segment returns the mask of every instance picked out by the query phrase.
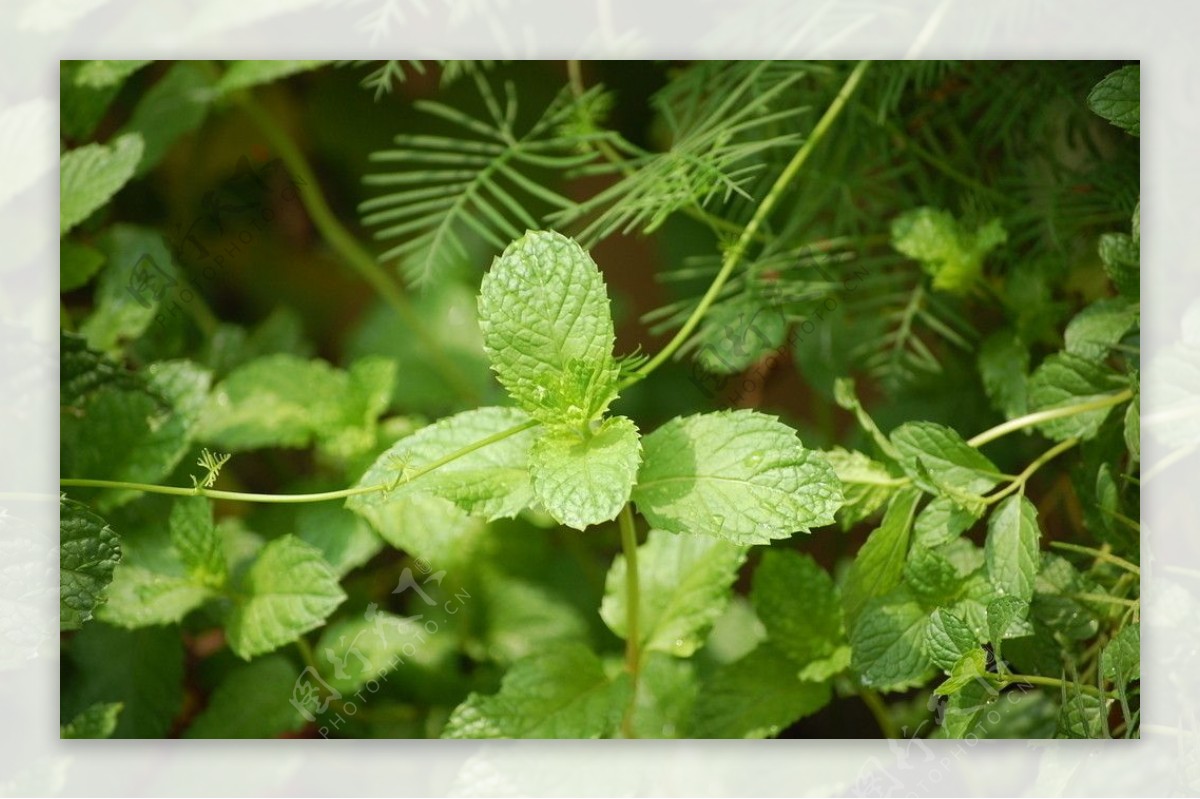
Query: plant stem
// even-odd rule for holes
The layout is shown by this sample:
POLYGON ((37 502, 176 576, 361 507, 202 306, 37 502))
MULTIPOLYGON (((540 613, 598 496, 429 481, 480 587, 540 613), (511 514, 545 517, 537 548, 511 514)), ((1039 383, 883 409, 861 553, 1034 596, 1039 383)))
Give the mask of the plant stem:
POLYGON ((1108 562, 1118 566, 1140 577, 1140 568, 1131 562, 1111 553, 1085 546, 1059 541, 1051 541, 1050 546, 1052 547, 1089 555, 1096 559, 1108 562))
POLYGON ((1117 695, 1113 692, 1105 692, 1092 686, 1072 681, 1066 681, 1056 678, 1033 675, 1007 674, 1003 676, 989 672, 983 676, 994 684, 1002 687, 1013 684, 1027 684, 1048 687, 1069 687, 1091 695, 1106 699, 1114 699, 1117 695))
POLYGON ((446 355, 437 338, 420 320, 399 286, 341 223, 328 205, 318 186, 315 174, 304 155, 288 135, 254 100, 247 92, 236 95, 237 102, 271 144, 291 173, 299 179, 299 192, 303 205, 325 242, 371 285, 395 311, 402 322, 421 342, 433 365, 464 401, 475 403, 478 399, 477 394, 454 361, 446 355))
POLYGON ((626 379, 623 385, 627 386, 644 378, 672 356, 689 337, 717 298, 724 285, 744 256, 749 245, 791 182, 840 114, 869 65, 869 61, 860 61, 856 66, 827 110, 814 127, 812 132, 778 177, 735 243, 727 252, 720 271, 692 314, 668 344, 653 358, 626 379))
POLYGON ((1032 413, 1013 419, 983 432, 968 440, 968 444, 973 447, 979 447, 1012 432, 1049 421, 1120 404, 1132 398, 1133 394, 1132 389, 1126 389, 1119 392, 1107 395, 1099 399, 1059 407, 1032 413))
POLYGON ((631 696, 623 720, 622 727, 625 737, 630 738, 636 737, 632 724, 633 720, 633 712, 636 705, 640 664, 640 640, 639 621, 640 599, 637 554, 638 543, 631 505, 627 503, 622 510, 618 518, 623 553, 625 560, 626 621, 626 669, 631 676, 632 686, 631 696))
POLYGON ((1011 494, 1019 489, 1023 489, 1029 478, 1043 465, 1058 455, 1076 446, 1080 441, 1076 437, 1061 442, 1044 453, 1035 460, 1024 470, 1012 480, 1010 484, 1003 489, 985 498, 985 503, 992 504, 1011 494))
POLYGON ((401 485, 409 483, 460 457, 536 426, 538 422, 530 420, 469 444, 429 463, 410 474, 401 482, 355 487, 331 491, 305 494, 261 494, 198 488, 177 487, 119 481, 73 478, 60 478, 60 487, 89 487, 133 490, 178 496, 202 496, 214 499, 264 503, 307 503, 347 498, 353 496, 391 490, 401 485))
POLYGON ((872 714, 885 738, 890 739, 900 739, 902 735, 880 695, 872 689, 860 686, 857 691, 859 696, 872 714))

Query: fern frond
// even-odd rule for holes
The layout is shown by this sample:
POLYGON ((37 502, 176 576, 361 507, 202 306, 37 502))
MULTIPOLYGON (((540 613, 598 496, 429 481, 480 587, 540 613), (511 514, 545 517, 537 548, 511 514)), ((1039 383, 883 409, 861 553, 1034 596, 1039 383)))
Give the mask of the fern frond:
POLYGON ((576 203, 544 185, 544 176, 577 168, 595 160, 594 151, 580 146, 604 134, 568 134, 560 130, 572 116, 575 101, 567 90, 561 91, 534 123, 523 132, 516 131, 518 104, 512 84, 505 84, 503 103, 480 73, 473 72, 474 79, 484 103, 487 117, 477 118, 438 102, 418 102, 418 109, 453 126, 453 135, 406 134, 395 137, 396 148, 371 154, 372 162, 396 165, 398 170, 365 176, 364 182, 369 185, 397 189, 362 202, 359 207, 365 225, 377 228, 374 237, 380 241, 401 240, 381 255, 381 261, 400 260, 409 281, 418 285, 471 260, 474 246, 498 252, 529 228, 541 228, 546 209, 562 211, 573 209, 576 203))

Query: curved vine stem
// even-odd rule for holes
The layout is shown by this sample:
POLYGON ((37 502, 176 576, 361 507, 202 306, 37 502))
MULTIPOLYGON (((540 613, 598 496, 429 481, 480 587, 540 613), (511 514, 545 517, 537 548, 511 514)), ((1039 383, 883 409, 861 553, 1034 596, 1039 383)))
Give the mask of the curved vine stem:
POLYGON ((1076 403, 1028 414, 1008 421, 983 432, 968 440, 968 445, 978 447, 1015 431, 1056 419, 1068 417, 1076 414, 1118 405, 1132 398, 1133 394, 1132 389, 1126 389, 1116 393, 1107 395, 1099 399, 1076 403))
POLYGON ((636 383, 647 376, 672 356, 689 337, 715 301, 727 281, 744 256, 751 242, 801 168, 838 117, 863 76, 870 62, 861 60, 855 67, 833 101, 814 127, 812 132, 782 171, 733 245, 727 252, 719 272, 691 315, 672 339, 657 355, 628 377, 623 383, 623 387, 636 383))

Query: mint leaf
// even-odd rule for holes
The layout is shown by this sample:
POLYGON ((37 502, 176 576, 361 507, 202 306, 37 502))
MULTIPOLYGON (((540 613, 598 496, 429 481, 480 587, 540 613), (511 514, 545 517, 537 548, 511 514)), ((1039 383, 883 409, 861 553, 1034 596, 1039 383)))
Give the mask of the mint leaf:
POLYGON ((767 630, 772 645, 802 668, 829 657, 845 640, 840 597, 830 575, 809 556, 789 551, 768 550, 755 572, 750 596, 757 615, 767 630))
POLYGON ((1086 739, 1107 737, 1107 705, 1105 701, 1093 695, 1078 693, 1065 701, 1060 711, 1055 738, 1086 739))
POLYGON ((132 133, 115 138, 111 145, 91 143, 65 153, 60 157, 60 235, 64 235, 109 201, 133 176, 143 154, 144 144, 141 135, 132 133))
POLYGON ((804 449, 793 430, 773 417, 746 409, 675 418, 645 438, 643 463, 632 498, 654 527, 676 532, 695 533, 720 537, 738 544, 759 544, 832 523, 843 498, 840 484, 831 467, 818 454, 804 449))
POLYGON ((899 584, 907 555, 915 508, 922 494, 914 488, 906 488, 897 493, 891 501, 879 527, 873 531, 857 554, 846 577, 842 592, 845 615, 848 624, 853 625, 870 599, 887 593, 899 584))
POLYGON ((1090 305, 1073 318, 1066 328, 1064 335, 1066 352, 1088 359, 1098 361, 1106 357, 1111 349, 1120 342, 1127 332, 1137 324, 1139 319, 1139 306, 1127 300, 1118 298, 1098 301, 1090 305))
POLYGON ((1129 65, 1112 72, 1103 79, 1092 89, 1087 98, 1089 108, 1098 115, 1134 136, 1140 136, 1140 65, 1129 65))
POLYGON ((962 592, 962 577, 954 564, 943 549, 920 546, 912 546, 905 564, 903 582, 918 600, 926 607, 932 608, 953 603, 962 592))
POLYGON ((1026 623, 1031 605, 1025 600, 1012 596, 998 599, 987 605, 987 621, 989 640, 997 650, 997 657, 999 657, 999 646, 1004 640, 1028 635, 1031 631, 1030 625, 1026 623))
POLYGON ((277 737, 282 733, 299 731, 305 723, 299 711, 292 703, 293 686, 302 672, 282 655, 271 655, 234 668, 213 691, 204 710, 197 716, 185 733, 185 737, 194 739, 213 738, 244 739, 277 737))
POLYGON ((248 660, 255 655, 269 652, 295 640, 304 633, 319 626, 346 597, 332 571, 316 549, 289 534, 267 544, 247 571, 226 630, 229 645, 239 657, 248 660))
POLYGON ((925 652, 935 666, 949 672, 963 656, 979 647, 979 643, 969 626, 960 618, 948 609, 940 608, 931 613, 925 640, 925 652))
POLYGON ((171 540, 190 576, 197 584, 217 588, 223 585, 227 577, 227 567, 221 539, 214 527, 209 501, 203 497, 177 499, 172 509, 169 523, 171 540))
POLYGON ((112 582, 114 571, 122 555, 119 537, 105 521, 82 504, 65 498, 60 498, 60 627, 65 630, 78 629, 92 617, 94 609, 104 601, 105 588, 112 582))
POLYGON ((975 648, 966 653, 953 665, 948 678, 934 690, 934 694, 948 696, 957 693, 968 685, 982 679, 987 672, 987 652, 981 648, 975 648))
POLYGON ((1017 495, 1002 500, 993 511, 988 521, 988 531, 985 543, 985 552, 988 575, 994 585, 1005 595, 1018 597, 1027 601, 1032 598, 1040 562, 1039 542, 1040 536, 1036 508, 1025 496, 1017 495))
POLYGON ((881 690, 899 690, 917 685, 925 680, 932 666, 924 648, 929 614, 901 588, 889 594, 872 599, 866 606, 856 623, 851 636, 852 656, 852 668, 859 676, 864 685, 881 690))
POLYGON ((382 549, 383 544, 380 538, 371 528, 365 519, 344 508, 327 503, 315 503, 303 505, 297 514, 295 522, 296 535, 301 540, 317 548, 339 578, 356 568, 363 565, 382 549))
POLYGON ((345 619, 326 626, 315 648, 316 663, 323 679, 336 690, 344 694, 351 694, 370 681, 377 680, 403 664, 419 664, 432 667, 446 651, 446 646, 440 644, 428 633, 419 617, 411 618, 397 616, 371 606, 361 618, 345 619))
POLYGON ((121 702, 95 703, 78 714, 68 723, 60 727, 60 739, 105 739, 111 737, 116 729, 120 713, 123 707, 121 702))
POLYGON ((901 464, 917 483, 931 493, 944 493, 946 487, 972 495, 981 495, 1000 481, 999 471, 991 461, 970 445, 952 428, 930 422, 908 422, 893 430, 889 438, 901 455, 901 464), (918 468, 918 464, 924 466, 933 482, 918 468))
POLYGON ((65 293, 84 286, 106 261, 104 254, 98 250, 86 245, 76 243, 69 240, 62 240, 60 244, 60 293, 65 293))
POLYGON ((172 300, 171 292, 177 288, 180 272, 161 234, 149 228, 118 223, 107 230, 99 237, 97 244, 108 267, 99 275, 94 292, 95 310, 80 324, 80 331, 93 349, 115 354, 125 342, 142 336, 153 323, 163 303, 172 300))
POLYGON ((597 657, 582 644, 564 644, 516 663, 505 674, 498 693, 488 696, 473 693, 454 710, 443 732, 443 738, 599 738, 613 734, 619 725, 631 689, 626 674, 610 681, 597 657))
POLYGON ((415 493, 400 499, 389 502, 385 494, 372 493, 349 499, 346 506, 365 518, 376 532, 390 545, 441 568, 449 568, 470 563, 479 552, 487 526, 485 520, 470 515, 446 499, 430 494, 415 493), (354 502, 355 499, 365 499, 371 497, 379 498, 377 502, 354 502))
POLYGON ((844 501, 837 514, 840 524, 846 529, 867 518, 886 502, 905 480, 893 476, 884 465, 862 453, 835 447, 822 453, 835 472, 842 486, 844 501))
POLYGON ((660 739, 683 738, 690 735, 690 721, 700 687, 693 661, 673 657, 656 652, 647 652, 641 663, 637 693, 630 715, 630 723, 634 737, 660 739))
POLYGON ((361 487, 395 484, 391 490, 357 495, 347 500, 347 507, 361 514, 408 502, 418 495, 431 495, 452 502, 462 510, 490 520, 514 516, 534 502, 534 487, 530 477, 530 447, 536 433, 526 430, 478 448, 415 477, 410 476, 473 444, 529 421, 527 414, 513 408, 489 407, 464 412, 440 420, 400 440, 380 456, 357 483, 361 487))
POLYGON ((1121 686, 1131 681, 1140 679, 1140 625, 1135 622, 1122 628, 1104 648, 1101 655, 1101 671, 1105 678, 1121 686))
MULTIPOLYGON (((1040 411, 1080 404, 1100 399, 1123 387, 1125 382, 1118 374, 1102 364, 1068 353, 1058 353, 1047 358, 1032 375, 1029 382, 1029 411, 1040 411)), ((1037 427, 1048 437, 1059 441, 1074 437, 1085 439, 1092 438, 1112 411, 1113 405, 1044 422, 1037 427)))
POLYGON ((530 452, 530 465, 534 496, 557 521, 579 530, 613 519, 628 501, 636 479, 641 458, 641 445, 636 425, 624 416, 604 420, 589 436, 566 427, 547 429, 534 443, 530 452))
POLYGON ((216 91, 225 94, 273 82, 289 76, 321 67, 330 62, 319 60, 245 60, 232 62, 216 84, 216 91))
POLYGON ((913 538, 915 543, 923 547, 935 547, 956 539, 973 525, 978 518, 971 512, 964 509, 950 497, 940 496, 932 499, 917 516, 913 528, 913 538))
POLYGON ((78 69, 74 76, 74 85, 94 88, 103 88, 122 84, 131 74, 154 62, 147 60, 89 60, 80 62, 78 69))
POLYGON ((805 681, 796 678, 796 663, 769 645, 763 644, 741 659, 719 669, 703 685, 694 707, 691 734, 698 738, 764 738, 776 735, 795 722, 818 711, 832 700, 828 683, 805 681))
MULTIPOLYGON (((716 539, 650 530, 645 543, 638 547, 639 596, 638 629, 642 650, 659 651, 678 657, 689 657, 702 645, 711 626, 727 607, 731 588, 746 557, 746 548, 716 539)), ((605 594, 600 613, 608 627, 618 636, 627 638, 626 563, 624 556, 618 556, 608 572, 605 594)))
POLYGON ((986 393, 993 406, 1008 418, 1015 418, 1026 413, 1028 375, 1030 368, 1030 350, 1016 331, 1006 328, 991 335, 980 345, 977 363, 980 377, 986 393))
POLYGON ((901 253, 920 262, 924 270, 933 277, 933 288, 961 294, 971 287, 982 274, 982 261, 989 252, 1007 240, 1007 235, 999 219, 992 219, 973 231, 968 230, 947 211, 922 206, 894 218, 891 227, 892 246, 901 253))
POLYGON ((615 337, 606 290, 600 273, 591 257, 574 241, 554 232, 530 231, 506 248, 483 279, 479 299, 480 322, 486 351, 499 380, 519 406, 541 422, 577 425, 596 419, 616 396, 618 369, 612 353, 615 337))
POLYGON ((143 94, 129 119, 120 130, 121 134, 138 133, 144 141, 144 152, 136 171, 136 175, 143 175, 157 165, 179 138, 198 127, 207 115, 211 94, 211 83, 205 70, 197 64, 181 61, 172 65, 165 75, 143 94))

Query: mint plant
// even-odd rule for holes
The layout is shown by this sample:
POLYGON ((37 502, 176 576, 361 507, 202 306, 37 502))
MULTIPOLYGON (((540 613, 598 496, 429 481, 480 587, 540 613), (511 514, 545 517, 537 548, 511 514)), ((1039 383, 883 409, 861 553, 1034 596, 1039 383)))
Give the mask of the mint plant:
MULTIPOLYGON (((326 175, 262 100, 365 68, 316 62, 63 62, 61 583, 63 737, 751 737, 845 734, 837 719, 870 724, 886 737, 1137 737, 1139 726, 1139 259, 1137 66, 703 62, 673 72, 650 102, 666 141, 637 144, 605 120, 620 96, 585 81, 584 64, 566 64, 567 87, 541 102, 519 65, 444 62, 439 98, 416 102, 394 147, 348 160, 397 170, 366 175, 361 217, 385 248, 374 257, 325 197, 326 175), (137 212, 140 194, 175 167, 169 155, 211 124, 251 125, 282 169, 226 152, 223 168, 311 227, 320 252, 288 255, 325 289, 270 283, 288 301, 241 325, 218 284, 252 304, 260 283, 240 265, 271 270, 289 237, 184 210, 174 227, 137 212), (644 317, 667 340, 625 347, 634 273, 606 243, 625 234, 665 241, 673 299, 644 317), (324 299, 353 274, 379 299, 361 314, 324 299), (1061 159, 1038 126, 1079 125, 1089 145, 1061 159), (1072 206, 1083 179, 1097 188, 1087 206, 1072 206), (161 108, 187 108, 165 125, 161 108), (964 93, 951 109, 941 91, 964 93)), ((387 115, 398 83, 434 65, 389 61, 367 68, 364 118, 387 115)))

